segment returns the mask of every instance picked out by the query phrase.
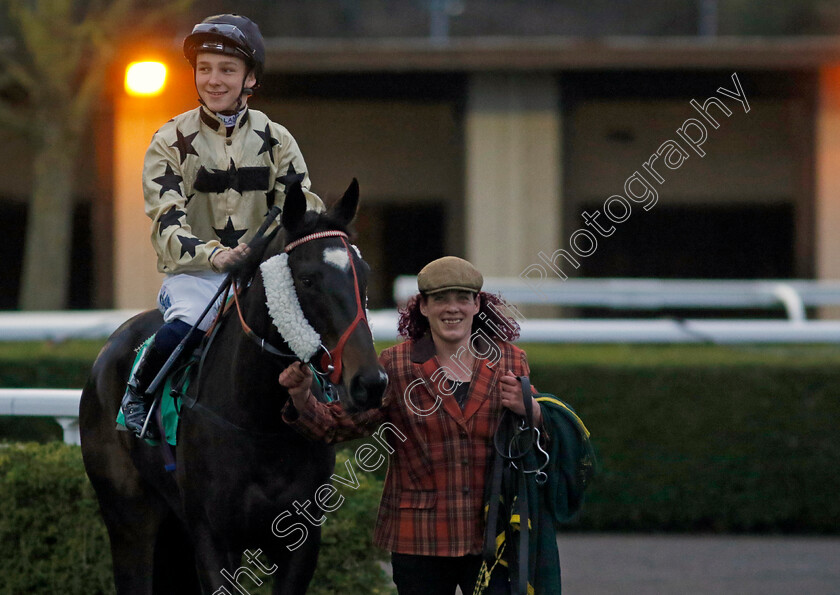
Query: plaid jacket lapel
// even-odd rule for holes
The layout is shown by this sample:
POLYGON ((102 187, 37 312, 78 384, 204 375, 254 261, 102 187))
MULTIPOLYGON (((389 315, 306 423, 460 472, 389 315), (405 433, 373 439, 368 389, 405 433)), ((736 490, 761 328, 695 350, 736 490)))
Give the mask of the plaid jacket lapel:
POLYGON ((439 408, 451 417, 460 426, 464 429, 467 430, 465 419, 463 414, 455 399, 451 396, 446 395, 439 390, 439 386, 442 382, 443 375, 442 368, 437 357, 432 357, 419 366, 419 372, 424 382, 424 387, 431 396, 433 403, 439 395, 441 402, 439 408))
POLYGON ((463 413, 463 418, 468 421, 479 409, 484 402, 488 399, 492 388, 497 384, 500 373, 499 361, 494 364, 485 359, 477 359, 475 365, 468 394, 468 398, 463 413))

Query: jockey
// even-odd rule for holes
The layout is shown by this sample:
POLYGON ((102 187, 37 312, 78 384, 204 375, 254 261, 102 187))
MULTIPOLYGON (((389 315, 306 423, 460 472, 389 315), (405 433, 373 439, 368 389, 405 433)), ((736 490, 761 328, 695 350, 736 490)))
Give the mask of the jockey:
MULTIPOLYGON (((271 206, 283 204, 287 185, 300 180, 310 210, 324 211, 320 198, 311 191, 307 167, 295 140, 286 128, 270 120, 264 113, 248 108, 247 101, 262 82, 265 56, 264 41, 257 25, 246 17, 233 14, 211 16, 195 26, 184 42, 183 53, 193 68, 199 106, 165 123, 155 134, 144 158, 143 182, 146 215, 152 219, 151 240, 157 255, 157 269, 166 275, 157 298, 165 321, 133 371, 121 406, 127 428, 140 435, 152 397, 144 393, 174 349, 188 333, 225 279, 225 272, 247 255, 247 242, 252 238, 271 206)), ((219 304, 199 323, 199 330, 208 330, 219 304)), ((194 333, 195 341, 185 349, 192 350, 200 340, 200 333, 194 333)))

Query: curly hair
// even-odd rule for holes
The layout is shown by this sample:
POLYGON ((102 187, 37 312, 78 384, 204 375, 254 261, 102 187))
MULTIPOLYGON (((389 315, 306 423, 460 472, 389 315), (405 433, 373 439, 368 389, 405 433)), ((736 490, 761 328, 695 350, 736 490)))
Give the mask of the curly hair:
MULTIPOLYGON (((473 333, 480 329, 489 336, 497 338, 502 341, 511 342, 519 338, 520 332, 520 327, 516 320, 504 312, 510 308, 505 300, 498 295, 482 291, 478 293, 480 300, 479 311, 473 320, 472 327, 473 333)), ((423 294, 419 293, 409 299, 404 308, 399 309, 398 334, 407 339, 418 340, 430 331, 429 320, 420 312, 420 301, 423 294)))

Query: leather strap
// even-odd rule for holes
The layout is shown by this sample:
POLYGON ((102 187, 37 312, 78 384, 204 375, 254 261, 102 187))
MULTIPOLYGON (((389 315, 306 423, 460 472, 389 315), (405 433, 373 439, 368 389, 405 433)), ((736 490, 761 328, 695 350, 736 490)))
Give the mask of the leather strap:
MULTIPOLYGON (((533 405, 531 384, 527 376, 518 377, 521 386, 525 413, 525 428, 520 430, 518 420, 523 419, 508 409, 503 410, 494 438, 495 454, 491 473, 483 556, 485 561, 490 564, 496 556, 496 540, 502 523, 507 545, 511 548, 513 534, 505 519, 499 519, 502 485, 505 473, 512 474, 518 488, 515 510, 519 517, 518 547, 516 551, 516 580, 511 582, 510 586, 512 595, 527 595, 529 579, 533 574, 532 569, 536 569, 536 561, 529 558, 531 537, 530 524, 532 518, 528 491, 529 481, 525 472, 524 460, 536 445, 536 440, 533 421, 533 405), (521 445, 513 442, 517 436, 526 435, 530 441, 521 445), (520 463, 516 469, 513 465, 514 461, 520 463), (514 453, 512 444, 516 445, 517 451, 514 453)), ((534 507, 533 522, 537 521, 537 507, 534 507)), ((514 574, 513 568, 509 568, 511 578, 514 574)), ((514 506, 510 503, 512 515, 514 506)))
POLYGON ((519 491, 517 499, 517 506, 520 518, 519 531, 519 537, 517 585, 511 585, 512 589, 512 595, 527 595, 527 587, 529 580, 529 507, 527 479, 525 473, 519 470, 518 475, 519 491))
MULTIPOLYGON (((512 595, 527 595, 527 590, 529 575, 529 549, 530 541, 528 485, 523 465, 518 474, 519 490, 517 501, 520 520, 519 530, 518 583, 512 591, 512 595)), ((527 427, 524 431, 533 436, 533 405, 531 397, 531 385, 527 376, 519 377, 522 390, 524 408, 527 427)))
MULTIPOLYGON (((491 486, 488 504, 487 521, 487 526, 485 530, 485 542, 483 550, 483 557, 486 562, 490 563, 496 558, 496 538, 499 532, 499 513, 501 494, 501 490, 504 462, 499 452, 497 451, 492 467, 491 486)), ((497 429, 496 434, 500 433, 502 429, 501 426, 497 429)))
POLYGON ((321 365, 322 369, 327 370, 329 362, 332 362, 333 368, 328 377, 333 384, 338 384, 340 379, 343 365, 343 350, 346 343, 350 336, 359 324, 363 323, 369 328, 365 309, 361 299, 361 291, 359 285, 357 274, 350 249, 345 236, 342 240, 346 250, 351 269, 353 273, 355 298, 356 304, 356 315, 354 319, 341 335, 335 349, 325 352, 322 356, 321 365))
POLYGON ((523 402, 525 410, 525 417, 527 425, 527 429, 530 431, 534 429, 533 418, 533 405, 531 385, 528 376, 521 376, 519 378, 522 389, 523 397, 523 402))
POLYGON ((255 344, 259 346, 262 351, 278 357, 282 357, 297 360, 297 355, 285 353, 276 348, 255 333, 245 321, 238 298, 239 290, 238 286, 234 281, 234 287, 233 296, 240 323, 243 330, 247 337, 251 339, 255 344))

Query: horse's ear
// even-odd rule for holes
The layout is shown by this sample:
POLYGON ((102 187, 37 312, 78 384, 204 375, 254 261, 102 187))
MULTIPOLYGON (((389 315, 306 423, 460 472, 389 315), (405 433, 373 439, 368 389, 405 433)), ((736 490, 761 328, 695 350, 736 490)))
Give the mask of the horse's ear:
POLYGON ((284 228, 288 230, 295 230, 302 222, 307 209, 306 199, 299 181, 295 181, 287 189, 281 220, 284 228))
POLYGON ((330 215, 345 225, 349 224, 355 217, 359 201, 359 188, 357 179, 354 177, 348 188, 340 200, 331 208, 330 215))

